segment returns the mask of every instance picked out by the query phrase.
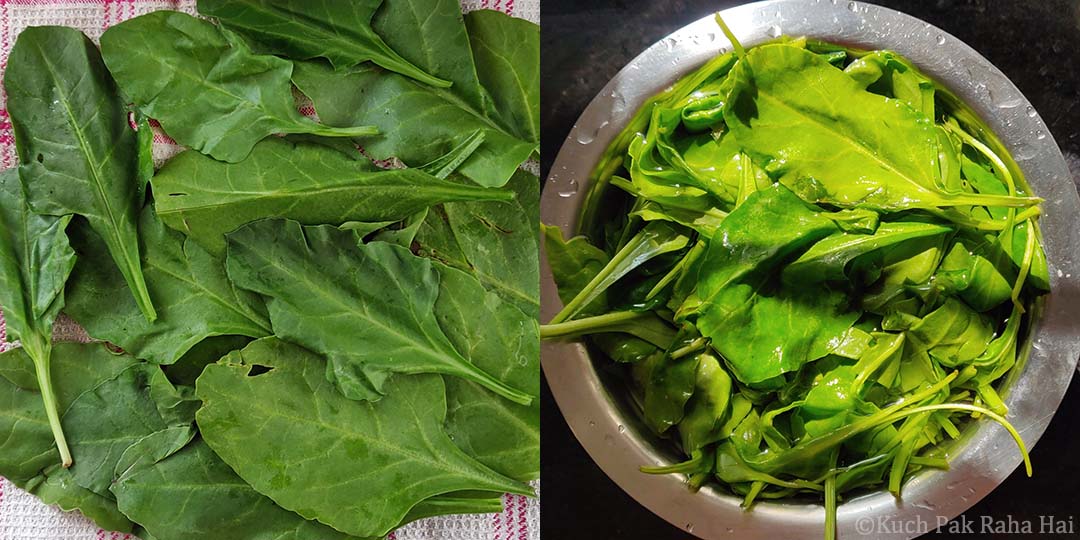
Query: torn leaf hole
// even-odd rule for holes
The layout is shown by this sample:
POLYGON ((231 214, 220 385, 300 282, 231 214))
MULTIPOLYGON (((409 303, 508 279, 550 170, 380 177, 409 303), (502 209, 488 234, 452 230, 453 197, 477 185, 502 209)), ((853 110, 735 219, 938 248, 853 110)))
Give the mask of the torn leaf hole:
POLYGON ((259 365, 255 364, 257 365, 252 365, 247 375, 249 377, 256 377, 270 372, 275 369, 272 367, 259 365))

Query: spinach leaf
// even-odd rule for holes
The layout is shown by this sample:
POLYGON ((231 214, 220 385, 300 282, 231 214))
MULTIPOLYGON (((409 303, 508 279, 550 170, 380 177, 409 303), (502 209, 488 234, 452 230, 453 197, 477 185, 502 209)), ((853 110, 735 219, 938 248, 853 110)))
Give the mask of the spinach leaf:
POLYGON ((695 388, 685 407, 685 414, 677 426, 682 446, 685 452, 690 453, 701 450, 704 446, 728 436, 720 430, 730 413, 732 394, 732 379, 724 370, 716 356, 709 354, 701 354, 695 379, 695 388))
POLYGON ((846 274, 849 264, 856 258, 914 239, 930 236, 943 235, 951 231, 950 227, 925 223, 895 222, 897 223, 882 223, 873 234, 854 234, 841 231, 821 240, 783 269, 782 278, 787 284, 810 283, 833 280, 845 280, 851 277, 846 274))
POLYGON ((614 283, 641 265, 658 256, 684 249, 689 244, 689 238, 682 229, 666 222, 654 221, 648 223, 616 253, 604 268, 557 314, 552 318, 549 324, 559 323, 571 319, 585 307, 589 305, 614 283))
POLYGON ((384 42, 372 28, 371 21, 383 0, 358 0, 347 2, 334 0, 198 0, 198 9, 201 14, 218 19, 222 24, 235 29, 254 39, 274 53, 301 60, 322 57, 331 61, 337 68, 347 68, 369 60, 385 69, 399 73, 430 85, 443 87, 450 86, 451 82, 430 75, 404 58, 384 42))
POLYGON ((82 215, 102 238, 146 319, 153 322, 156 316, 139 263, 137 219, 144 200, 145 172, 150 140, 147 132, 142 137, 128 126, 128 113, 94 44, 77 30, 60 27, 36 27, 22 32, 11 52, 4 82, 20 163, 20 175, 30 207, 38 214, 55 216, 82 215))
POLYGON ((387 396, 376 403, 360 403, 344 397, 325 379, 323 362, 317 355, 272 338, 261 340, 207 368, 197 383, 197 394, 204 401, 197 418, 205 440, 242 478, 284 507, 356 536, 383 536, 393 529, 415 504, 429 497, 458 490, 477 490, 531 494, 531 490, 480 465, 458 449, 443 430, 446 402, 442 378, 432 375, 398 376, 387 382, 387 396), (267 373, 253 374, 254 365, 271 369, 267 373))
POLYGON ((66 312, 83 326, 91 336, 117 344, 135 356, 159 364, 173 364, 199 343, 212 336, 235 335, 257 338, 272 334, 269 318, 261 298, 249 292, 237 289, 226 277, 224 259, 213 256, 192 241, 165 227, 151 205, 144 208, 140 221, 142 265, 150 293, 159 306, 159 318, 152 324, 143 320, 133 302, 118 295, 116 290, 122 286, 116 271, 110 265, 102 264, 102 241, 89 228, 76 225, 71 234, 79 260, 68 287, 66 312))
POLYGON ((112 488, 120 509, 143 527, 158 540, 187 540, 194 538, 209 540, 261 540, 267 538, 278 540, 349 540, 349 536, 285 510, 247 484, 201 440, 197 439, 178 452, 150 467, 139 469, 120 477, 112 488))
POLYGON ((304 227, 294 221, 266 220, 249 224, 228 235, 228 276, 238 286, 267 296, 267 305, 276 336, 312 349, 328 358, 327 375, 347 395, 358 400, 377 400, 385 393, 383 387, 392 373, 441 373, 469 379, 512 401, 528 405, 533 398, 519 389, 512 388, 472 364, 457 351, 438 324, 432 310, 438 294, 439 277, 430 260, 412 255, 408 249, 381 242, 357 246, 354 235, 330 226, 304 227))
POLYGON ((484 465, 508 477, 523 481, 535 480, 540 475, 539 332, 536 318, 526 314, 494 293, 486 291, 477 279, 466 273, 440 264, 435 264, 440 277, 439 294, 433 309, 439 324, 453 345, 473 364, 509 386, 523 390, 537 399, 530 405, 522 405, 500 398, 476 383, 455 377, 445 377, 447 404, 446 430, 456 445, 484 465))
MULTIPOLYGON (((604 251, 592 245, 585 236, 577 236, 564 241, 562 232, 557 226, 541 225, 545 243, 546 258, 556 284, 560 298, 565 305, 587 286, 592 279, 604 269, 610 259, 604 251)), ((606 291, 602 291, 594 300, 582 308, 579 314, 588 316, 603 312, 607 309, 606 291)))
POLYGON ((492 96, 500 125, 523 141, 540 141, 539 111, 540 107, 540 27, 534 23, 492 10, 477 10, 469 13, 464 17, 480 81, 492 96))
POLYGON ((449 89, 442 89, 421 85, 404 77, 372 68, 360 67, 344 73, 335 71, 328 65, 316 62, 297 62, 293 74, 293 81, 313 102, 321 120, 331 126, 346 126, 361 123, 376 126, 381 136, 364 141, 365 150, 378 159, 398 158, 410 167, 422 166, 444 155, 470 138, 478 131, 483 133, 483 142, 458 169, 459 173, 483 186, 496 187, 503 186, 517 170, 518 166, 537 150, 538 140, 522 140, 489 117, 487 111, 478 109, 449 89))
POLYGON ((377 130, 369 126, 333 128, 318 124, 298 113, 291 88, 292 63, 274 56, 253 54, 246 44, 210 23, 180 12, 156 11, 112 26, 102 35, 101 42, 105 62, 121 88, 145 114, 159 120, 166 132, 178 142, 221 160, 234 163, 243 160, 258 141, 274 133, 308 133, 330 137, 355 137, 375 134, 377 130))
POLYGON ((717 233, 725 241, 710 243, 698 277, 698 295, 702 304, 697 309, 697 326, 729 363, 735 377, 744 383, 761 383, 831 353, 844 342, 848 330, 859 317, 858 311, 849 308, 847 296, 839 291, 799 286, 777 286, 771 279, 773 273, 785 259, 837 231, 835 223, 825 213, 810 207, 781 184, 767 190, 754 193, 726 219, 717 233))
POLYGON ((38 497, 44 504, 57 506, 65 512, 78 511, 104 530, 119 532, 129 532, 133 530, 134 524, 119 510, 115 501, 110 497, 103 496, 81 487, 74 480, 71 471, 57 465, 46 470, 40 476, 21 488, 38 497))
POLYGON ((539 181, 535 175, 519 170, 505 186, 516 194, 514 201, 474 201, 449 203, 432 208, 416 235, 416 252, 473 275, 489 290, 510 302, 527 314, 537 317, 539 313, 539 271, 537 230, 539 210, 539 181))
POLYGON ((325 146, 291 142, 273 138, 259 143, 244 161, 234 164, 223 163, 191 151, 182 153, 171 160, 153 177, 152 184, 156 194, 155 208, 165 224, 184 233, 214 254, 225 254, 225 234, 246 223, 268 217, 290 218, 309 224, 340 224, 353 221, 362 222, 398 221, 434 204, 450 201, 475 200, 510 201, 513 195, 505 190, 487 189, 439 180, 421 171, 409 169, 375 170, 362 161, 356 161, 325 146))
POLYGON ((395 50, 404 58, 433 76, 451 82, 452 93, 461 98, 475 110, 491 114, 494 106, 490 95, 481 83, 465 24, 460 3, 453 0, 384 0, 371 23, 376 32, 395 50))
POLYGON ((788 44, 773 44, 754 48, 732 71, 733 82, 723 118, 741 146, 769 172, 809 201, 886 210, 956 206, 992 206, 1025 207, 1040 202, 1035 198, 945 191, 942 186, 941 155, 950 152, 939 140, 939 129, 933 122, 904 103, 861 90, 856 82, 816 54, 788 44), (877 118, 877 122, 865 122, 866 117, 877 118))
MULTIPOLYGON (((130 532, 132 525, 117 509, 110 497, 100 495, 84 488, 74 481, 74 470, 59 467, 59 451, 54 444, 48 417, 41 407, 41 398, 35 378, 9 377, 12 371, 5 371, 0 378, 0 474, 19 487, 36 495, 48 504, 55 504, 66 510, 79 510, 105 529, 130 532)), ((62 416, 82 394, 95 388, 131 368, 135 360, 129 356, 113 354, 104 344, 57 343, 54 348, 52 362, 54 369, 53 385, 59 412, 62 416)), ((24 349, 17 348, 0 355, 0 364, 33 371, 33 362, 24 349)), ((74 425, 69 421, 66 426, 73 443, 95 429, 95 425, 74 425)), ((80 458, 76 466, 93 467, 93 457, 82 453, 78 445, 72 444, 80 458)))
POLYGON ((168 382, 160 368, 154 365, 138 363, 118 373, 112 378, 86 391, 71 403, 63 417, 65 428, 72 433, 72 448, 81 458, 70 469, 74 483, 101 496, 111 497, 109 489, 115 479, 118 466, 122 463, 131 468, 142 454, 157 454, 162 458, 180 449, 195 436, 194 411, 197 404, 192 402, 190 389, 178 389, 168 382), (140 452, 126 455, 130 447, 141 444, 140 452), (167 437, 151 437, 162 432, 167 433, 167 437))
POLYGON ((65 233, 70 217, 39 216, 31 212, 16 170, 10 169, 0 173, 0 308, 3 312, 9 339, 21 339, 22 347, 33 360, 34 372, 44 406, 64 467, 71 466, 72 456, 61 424, 51 376, 52 336, 53 323, 64 303, 64 286, 75 263, 75 253, 71 248, 65 233))

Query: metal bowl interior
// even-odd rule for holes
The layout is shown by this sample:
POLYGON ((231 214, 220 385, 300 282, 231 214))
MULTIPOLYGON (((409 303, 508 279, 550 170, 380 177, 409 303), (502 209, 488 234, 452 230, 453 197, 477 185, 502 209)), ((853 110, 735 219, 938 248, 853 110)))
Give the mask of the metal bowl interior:
MULTIPOLYGON (((802 35, 869 49, 891 49, 909 58, 928 75, 943 83, 985 120, 1007 146, 1038 195, 1045 199, 1041 224, 1050 267, 1052 291, 1030 336, 1030 358, 1006 393, 1009 417, 1030 448, 1039 439, 1060 403, 1080 355, 1080 262, 1080 232, 1074 223, 1080 212, 1080 201, 1061 153, 1035 109, 1007 78, 976 51, 940 29, 900 12, 861 2, 829 0, 769 0, 722 11, 722 15, 743 45, 755 45, 783 34, 802 35)), ((757 503, 751 512, 741 510, 738 498, 708 487, 695 494, 687 490, 682 475, 653 476, 638 472, 641 465, 665 464, 677 459, 668 444, 648 433, 606 370, 591 361, 585 347, 577 343, 545 342, 542 351, 542 365, 556 401, 577 438, 603 471, 638 502, 674 525, 703 538, 778 539, 819 537, 826 517, 820 504, 796 501, 757 503)), ((690 24, 650 47, 621 70, 586 108, 558 154, 541 199, 542 221, 575 232, 592 167, 642 102, 730 46, 710 16, 690 24)), ((840 537, 911 538, 957 516, 995 488, 1022 460, 1006 430, 990 422, 973 423, 951 458, 951 469, 920 474, 905 485, 902 502, 883 492, 870 493, 842 502, 837 513, 840 537)), ((552 317, 561 307, 547 263, 542 264, 542 320, 552 317)))

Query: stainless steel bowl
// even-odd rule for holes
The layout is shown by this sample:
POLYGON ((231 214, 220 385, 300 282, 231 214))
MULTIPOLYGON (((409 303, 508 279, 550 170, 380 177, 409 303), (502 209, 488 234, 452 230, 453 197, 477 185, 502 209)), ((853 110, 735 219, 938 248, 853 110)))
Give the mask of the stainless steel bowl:
MULTIPOLYGON (((1053 289, 1032 334, 1029 363, 1005 396, 1010 418, 1030 448, 1039 439, 1062 399, 1080 355, 1080 231, 1077 227, 1080 203, 1063 156, 1036 110, 1010 81, 975 50, 940 29, 900 12, 861 2, 842 0, 770 0, 725 10, 721 14, 743 44, 750 46, 784 34, 804 35, 865 48, 894 50, 910 59, 926 73, 946 85, 977 112, 1006 144, 1038 195, 1045 199, 1041 221, 1053 289)), ((819 538, 826 517, 820 504, 758 502, 750 512, 739 508, 739 499, 711 488, 689 493, 681 475, 655 476, 641 473, 638 466, 671 463, 676 459, 668 445, 649 434, 615 385, 610 385, 581 344, 546 342, 541 353, 543 369, 559 407, 579 441, 608 476, 644 506, 671 523, 702 538, 777 539, 819 538)), ((576 232, 578 213, 587 191, 589 174, 604 150, 642 102, 730 46, 710 16, 689 25, 653 45, 622 69, 586 108, 559 152, 541 198, 542 221, 576 232)), ((921 473, 905 485, 901 503, 885 492, 867 494, 844 502, 837 511, 840 537, 913 538, 955 517, 993 490, 1022 460, 1006 430, 990 422, 978 422, 966 435, 966 440, 951 458, 951 470, 921 473)), ((543 321, 554 315, 561 307, 547 263, 542 270, 543 321)))

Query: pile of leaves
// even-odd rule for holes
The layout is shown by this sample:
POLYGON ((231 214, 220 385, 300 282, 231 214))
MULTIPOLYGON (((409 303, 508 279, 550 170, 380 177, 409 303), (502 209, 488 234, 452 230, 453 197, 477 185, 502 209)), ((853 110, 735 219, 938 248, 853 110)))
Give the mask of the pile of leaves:
POLYGON ((902 57, 889 51, 862 51, 811 40, 786 38, 719 56, 648 101, 609 148, 596 169, 581 221, 581 235, 566 241, 556 227, 545 227, 547 255, 565 308, 540 330, 543 338, 587 337, 594 352, 619 364, 646 427, 675 444, 688 460, 671 466, 643 468, 648 473, 684 473, 693 489, 714 481, 751 504, 756 500, 808 495, 826 502, 826 538, 834 536, 837 499, 861 490, 886 488, 899 498, 904 481, 923 470, 948 467, 947 455, 969 417, 985 416, 1007 426, 1028 462, 1023 443, 1004 419, 1007 410, 1000 393, 1022 364, 1024 338, 1050 281, 1037 226, 1038 203, 1013 160, 989 129, 964 105, 902 57))
POLYGON ((105 529, 136 533, 145 540, 380 538, 409 521, 436 515, 499 511, 503 493, 528 494, 539 471, 538 350, 538 178, 518 168, 538 151, 539 28, 492 10, 462 14, 457 2, 410 0, 371 1, 199 0, 202 19, 176 12, 154 12, 108 28, 99 48, 75 28, 35 27, 20 33, 3 76, 21 166, 0 173, 0 299, 9 338, 23 345, 0 356, 0 475, 64 510, 79 510, 105 529), (150 117, 187 149, 154 171, 150 117), (95 343, 52 343, 53 324, 62 311, 84 327, 95 343), (297 112, 296 87, 315 103, 318 122, 297 112))

